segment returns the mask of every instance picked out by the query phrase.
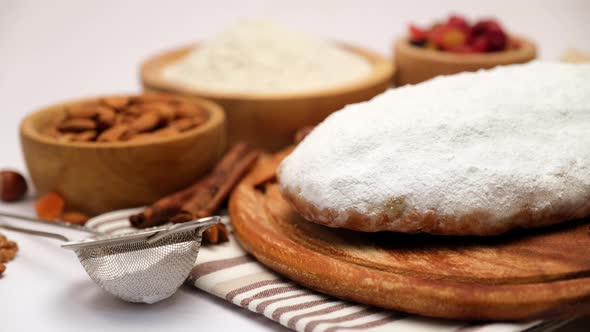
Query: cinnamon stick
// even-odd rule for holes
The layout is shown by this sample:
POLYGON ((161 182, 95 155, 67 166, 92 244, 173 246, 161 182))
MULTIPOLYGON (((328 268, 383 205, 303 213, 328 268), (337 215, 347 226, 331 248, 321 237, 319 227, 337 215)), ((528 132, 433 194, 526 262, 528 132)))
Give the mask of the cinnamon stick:
POLYGON ((184 222, 212 215, 220 206, 238 182, 254 163, 260 152, 243 143, 238 143, 231 148, 209 174, 188 188, 164 197, 145 209, 142 213, 134 215, 129 218, 132 225, 137 228, 145 228, 159 225, 169 222, 184 222))
POLYGON ((203 218, 211 215, 217 210, 249 168, 253 165, 259 155, 259 151, 250 151, 233 165, 229 171, 223 169, 209 179, 210 181, 207 186, 199 189, 195 193, 182 207, 182 211, 190 214, 197 218, 203 218))
POLYGON ((172 217, 181 211, 182 206, 192 195, 194 191, 194 185, 183 190, 164 197, 145 209, 140 213, 129 217, 132 226, 138 228, 144 228, 161 225, 165 223, 172 217))

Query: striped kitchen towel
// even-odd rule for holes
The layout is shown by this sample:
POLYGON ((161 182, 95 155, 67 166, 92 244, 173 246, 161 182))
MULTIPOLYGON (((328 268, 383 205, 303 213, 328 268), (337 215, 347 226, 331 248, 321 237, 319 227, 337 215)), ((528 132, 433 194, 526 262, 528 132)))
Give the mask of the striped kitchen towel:
MULTIPOLYGON (((524 323, 486 323, 450 321, 434 319, 366 306, 345 301, 307 289, 279 276, 259 263, 242 249, 232 234, 230 242, 218 245, 202 247, 194 268, 187 282, 196 287, 241 307, 269 318, 290 329, 302 332, 324 332, 361 330, 366 331, 449 331, 478 332, 549 331, 565 323, 564 321, 536 321, 524 323)), ((133 209, 113 212, 96 217, 88 221, 87 226, 108 234, 121 234, 136 231, 128 224, 127 217, 139 210, 133 209)), ((226 215, 223 222, 228 224, 229 219, 226 215)))

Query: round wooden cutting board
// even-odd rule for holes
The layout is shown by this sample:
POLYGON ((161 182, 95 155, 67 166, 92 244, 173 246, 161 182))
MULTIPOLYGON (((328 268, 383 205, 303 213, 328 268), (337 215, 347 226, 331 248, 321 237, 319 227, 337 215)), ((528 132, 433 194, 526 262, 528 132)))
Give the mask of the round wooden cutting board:
POLYGON ((365 233, 329 228, 308 222, 298 215, 281 197, 274 174, 277 166, 288 151, 275 155, 262 157, 250 173, 237 187, 230 199, 230 216, 236 234, 241 244, 263 264, 283 275, 307 287, 338 297, 358 302, 422 315, 455 319, 482 320, 521 320, 585 312, 590 309, 590 235, 587 222, 570 222, 565 225, 535 230, 524 230, 493 237, 451 237, 403 234, 389 232, 365 233))

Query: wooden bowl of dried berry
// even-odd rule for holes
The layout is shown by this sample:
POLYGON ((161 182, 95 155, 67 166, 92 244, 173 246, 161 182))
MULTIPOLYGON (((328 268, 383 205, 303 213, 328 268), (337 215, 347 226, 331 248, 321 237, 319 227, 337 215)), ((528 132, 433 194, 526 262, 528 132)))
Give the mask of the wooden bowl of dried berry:
POLYGON ((22 122, 20 128, 21 143, 29 173, 38 193, 56 192, 62 195, 70 208, 91 214, 96 214, 117 209, 145 205, 190 184, 210 170, 224 152, 226 145, 225 115, 221 107, 214 103, 203 99, 159 94, 146 94, 127 96, 111 96, 81 99, 50 106, 29 114, 22 122))
POLYGON ((494 19, 482 19, 472 24, 461 16, 451 15, 445 22, 433 24, 430 28, 422 28, 410 23, 409 30, 409 35, 398 39, 394 45, 394 60, 397 70, 394 83, 398 86, 409 84, 416 84, 440 75, 448 75, 468 71, 492 68, 499 65, 507 65, 527 62, 536 58, 536 47, 533 42, 525 38, 506 33, 504 28, 494 19))

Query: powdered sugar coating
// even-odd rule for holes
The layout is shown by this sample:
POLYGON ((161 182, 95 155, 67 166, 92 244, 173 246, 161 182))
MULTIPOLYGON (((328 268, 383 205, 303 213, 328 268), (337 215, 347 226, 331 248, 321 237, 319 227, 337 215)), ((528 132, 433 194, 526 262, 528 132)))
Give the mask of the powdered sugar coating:
MULTIPOLYGON (((369 216, 386 212, 393 201, 401 209, 397 215, 432 211, 441 216, 456 218, 472 215, 486 216, 480 222, 495 228, 497 223, 514 222, 514 218, 525 209, 533 215, 558 210, 562 216, 578 217, 590 212, 590 65, 535 62, 529 64, 500 67, 490 70, 437 78, 421 84, 389 90, 370 101, 348 106, 327 118, 280 164, 279 175, 282 191, 297 194, 316 209, 338 211, 338 216, 316 220, 334 226, 345 225, 351 212, 369 216)), ((366 225, 367 230, 377 230, 374 225, 366 225)), ((395 230, 395 224, 382 227, 395 230)))

